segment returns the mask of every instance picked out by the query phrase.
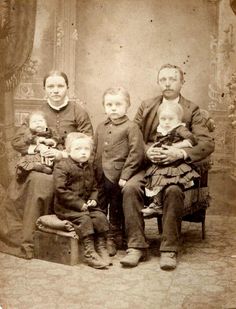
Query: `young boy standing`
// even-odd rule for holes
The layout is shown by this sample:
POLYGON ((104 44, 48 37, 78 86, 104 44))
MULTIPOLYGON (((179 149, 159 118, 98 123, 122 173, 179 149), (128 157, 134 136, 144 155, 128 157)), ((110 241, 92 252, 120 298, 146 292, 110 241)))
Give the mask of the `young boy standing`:
POLYGON ((65 158, 55 165, 53 173, 55 186, 55 195, 54 210, 56 215, 63 220, 68 220, 72 222, 77 233, 80 237, 84 246, 84 256, 88 265, 94 268, 102 269, 111 264, 106 248, 106 234, 109 229, 109 225, 106 217, 102 211, 98 208, 97 191, 92 165, 88 162, 93 148, 93 142, 91 138, 82 133, 73 132, 68 134, 65 145, 68 153, 68 158, 65 158))
POLYGON ((127 111, 130 105, 130 97, 128 92, 121 87, 107 89, 103 96, 103 104, 107 119, 98 126, 95 135, 95 161, 96 171, 101 199, 103 198, 102 209, 105 213, 109 212, 109 218, 110 228, 107 245, 108 251, 111 256, 115 255, 118 240, 122 237, 123 216, 122 205, 122 190, 125 186, 127 181, 139 170, 142 164, 144 156, 144 147, 142 135, 138 126, 127 118, 127 111))

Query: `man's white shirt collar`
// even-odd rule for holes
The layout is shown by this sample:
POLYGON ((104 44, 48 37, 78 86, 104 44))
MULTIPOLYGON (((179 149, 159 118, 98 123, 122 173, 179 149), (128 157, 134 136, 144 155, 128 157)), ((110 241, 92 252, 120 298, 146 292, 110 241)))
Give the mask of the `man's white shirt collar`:
POLYGON ((167 103, 165 102, 172 103, 179 103, 180 97, 179 95, 178 97, 173 100, 168 100, 164 97, 163 96, 162 103, 167 103))
POLYGON ((52 104, 51 103, 49 99, 47 99, 47 104, 48 102, 49 106, 55 110, 59 111, 60 110, 64 107, 68 105, 69 100, 70 99, 66 96, 63 103, 59 106, 56 106, 52 104))

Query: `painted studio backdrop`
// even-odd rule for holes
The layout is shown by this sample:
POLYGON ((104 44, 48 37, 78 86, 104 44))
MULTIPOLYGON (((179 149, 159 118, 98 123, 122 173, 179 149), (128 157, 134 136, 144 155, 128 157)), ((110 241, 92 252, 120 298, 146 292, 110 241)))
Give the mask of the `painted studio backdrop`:
POLYGON ((19 126, 31 109, 38 109, 43 99, 42 77, 51 69, 57 69, 67 72, 70 81, 69 96, 75 100, 82 100, 91 117, 94 127, 104 118, 102 103, 102 94, 106 88, 118 85, 126 87, 130 92, 132 104, 128 114, 132 118, 142 100, 158 95, 159 91, 156 81, 157 71, 163 63, 173 63, 183 68, 186 82, 183 89, 183 95, 209 111, 216 123, 216 150, 213 157, 213 170, 230 171, 231 177, 236 179, 235 165, 236 157, 236 122, 234 94, 236 82, 234 73, 236 69, 235 44, 236 38, 236 16, 234 12, 235 2, 227 0, 183 0, 179 1, 163 0, 40 0, 22 1, 1 0, 0 18, 1 64, 0 82, 1 100, 0 127, 1 185, 6 186, 14 170, 16 155, 10 147, 10 141, 15 127, 19 126))

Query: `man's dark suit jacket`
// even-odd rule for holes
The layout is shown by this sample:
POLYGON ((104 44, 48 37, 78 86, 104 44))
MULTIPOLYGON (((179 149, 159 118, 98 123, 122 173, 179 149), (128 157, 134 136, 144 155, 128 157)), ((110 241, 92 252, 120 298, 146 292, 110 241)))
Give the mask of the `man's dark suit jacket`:
MULTIPOLYGON (((181 96, 179 103, 182 106, 184 113, 182 122, 184 122, 189 130, 193 133, 197 140, 197 145, 191 148, 185 148, 188 157, 185 161, 189 163, 199 161, 205 158, 209 155, 214 151, 214 140, 210 135, 208 129, 197 105, 188 100, 181 96)), ((158 108, 161 103, 163 98, 164 97, 160 96, 142 102, 137 112, 134 120, 139 126, 143 134, 144 141, 146 145, 146 151, 155 140, 156 133, 157 127, 159 123, 157 113, 158 108)))

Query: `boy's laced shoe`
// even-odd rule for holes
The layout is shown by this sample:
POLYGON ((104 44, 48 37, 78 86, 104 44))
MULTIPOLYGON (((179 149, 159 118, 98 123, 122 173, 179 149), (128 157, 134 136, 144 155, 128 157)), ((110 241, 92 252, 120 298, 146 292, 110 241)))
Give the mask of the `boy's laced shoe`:
POLYGON ((106 269, 108 265, 108 263, 99 256, 94 247, 94 239, 92 235, 86 236, 88 237, 83 238, 84 252, 84 256, 85 260, 89 266, 90 266, 97 269, 106 269))
POLYGON ((95 244, 96 250, 98 254, 109 266, 113 264, 107 250, 107 245, 105 236, 103 234, 99 234, 97 237, 95 244))
POLYGON ((117 252, 117 247, 114 237, 108 237, 107 242, 107 249, 109 256, 115 256, 117 252))

